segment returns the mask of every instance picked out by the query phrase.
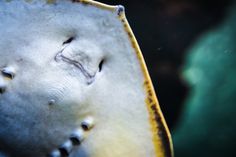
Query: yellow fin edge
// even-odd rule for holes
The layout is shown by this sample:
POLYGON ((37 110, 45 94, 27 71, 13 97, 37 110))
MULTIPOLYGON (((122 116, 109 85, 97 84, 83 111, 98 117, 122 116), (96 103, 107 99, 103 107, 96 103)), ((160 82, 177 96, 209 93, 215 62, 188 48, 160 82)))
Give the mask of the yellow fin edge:
MULTIPOLYGON (((151 79, 143 56, 140 48, 133 32, 125 15, 125 13, 123 9, 118 15, 119 20, 121 21, 133 47, 135 49, 136 53, 138 59, 145 79, 144 84, 143 84, 146 91, 146 103, 149 114, 149 118, 153 135, 153 141, 155 149, 156 157, 174 157, 173 145, 171 135, 159 105, 151 79)), ((95 1, 91 0, 71 0, 74 2, 80 2, 84 4, 88 4, 102 9, 109 10, 113 12, 118 10, 120 6, 117 6, 109 5, 95 1)))

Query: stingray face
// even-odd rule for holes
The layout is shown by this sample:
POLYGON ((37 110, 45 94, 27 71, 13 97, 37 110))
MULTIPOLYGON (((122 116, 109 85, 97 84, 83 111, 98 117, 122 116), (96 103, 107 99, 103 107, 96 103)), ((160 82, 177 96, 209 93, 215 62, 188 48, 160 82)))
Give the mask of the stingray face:
POLYGON ((67 139, 73 131, 80 127, 80 123, 87 116, 91 115, 93 111, 89 109, 90 103, 85 99, 89 99, 89 91, 92 85, 100 74, 104 55, 99 45, 96 41, 98 37, 96 36, 97 24, 93 24, 90 19, 85 16, 78 17, 73 15, 81 13, 72 13, 67 11, 66 8, 55 8, 51 6, 45 8, 40 5, 36 8, 27 3, 14 1, 6 4, 1 4, 1 14, 7 14, 1 16, 0 33, 2 38, 0 44, 0 67, 1 71, 0 80, 0 88, 1 92, 0 97, 0 135, 1 146, 3 150, 8 150, 13 154, 28 156, 44 156, 54 148, 61 144, 67 139), (82 25, 76 21, 83 21, 89 25, 94 25, 88 29, 86 25, 82 25), (19 7, 17 13, 15 13, 15 7, 19 7), (90 38, 93 32, 95 38, 90 38))
POLYGON ((10 2, 0 1, 0 72, 0 150, 12 156, 42 157, 52 152, 51 156, 109 157, 132 156, 136 157, 147 156, 152 157, 157 156, 157 151, 160 151, 158 156, 169 156, 171 149, 168 132, 163 118, 158 108, 156 98, 143 61, 135 40, 126 23, 122 6, 106 6, 96 2, 76 3, 66 0, 48 4, 44 1, 32 1, 14 0, 10 2))

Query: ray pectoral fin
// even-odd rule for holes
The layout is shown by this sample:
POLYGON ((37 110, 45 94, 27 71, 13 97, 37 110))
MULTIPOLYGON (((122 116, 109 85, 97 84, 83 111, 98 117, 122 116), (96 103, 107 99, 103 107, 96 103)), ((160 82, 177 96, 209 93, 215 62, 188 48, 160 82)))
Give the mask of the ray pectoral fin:
POLYGON ((29 0, 33 3, 28 3, 23 0, 11 0, 6 6, 5 1, 0 1, 0 20, 0 36, 6 37, 0 40, 0 66, 7 65, 13 65, 16 69, 8 67, 1 71, 0 80, 0 103, 1 109, 0 122, 0 149, 11 156, 41 157, 49 153, 51 157, 75 156, 100 157, 171 157, 171 144, 170 135, 157 101, 141 52, 124 14, 124 6, 111 6, 90 0, 56 0, 49 4, 44 0, 29 0), (150 103, 145 103, 146 96, 150 103), (149 82, 143 87, 145 81, 149 82), (51 60, 55 55, 55 61, 51 60), (16 58, 22 58, 18 62, 16 58), (93 117, 83 117, 89 115, 93 117), (84 152, 89 153, 84 156, 84 152))
POLYGON ((144 83, 144 87, 146 91, 146 103, 149 114, 149 117, 152 129, 153 135, 153 140, 155 147, 156 152, 156 156, 161 157, 173 157, 174 155, 173 150, 173 146, 170 132, 166 123, 163 115, 160 108, 150 76, 144 59, 140 48, 131 28, 126 18, 126 17, 123 6, 117 6, 117 10, 118 16, 126 32, 129 39, 130 43, 135 50, 136 55, 140 65, 144 78, 145 82, 144 83))

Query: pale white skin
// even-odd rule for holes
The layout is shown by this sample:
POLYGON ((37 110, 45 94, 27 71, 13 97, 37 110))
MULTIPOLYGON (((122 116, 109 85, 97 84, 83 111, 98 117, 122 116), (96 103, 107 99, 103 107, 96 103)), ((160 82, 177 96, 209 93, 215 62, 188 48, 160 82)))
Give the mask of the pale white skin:
POLYGON ((80 145, 73 148, 70 157, 154 157, 155 155, 148 113, 145 101, 146 95, 143 84, 144 78, 140 64, 126 32, 116 12, 110 11, 79 3, 73 3, 68 0, 61 0, 56 4, 48 4, 44 1, 39 0, 28 3, 23 0, 14 0, 10 2, 0 1, 0 68, 12 67, 15 71, 15 77, 10 79, 1 74, 0 79, 6 86, 6 91, 0 95, 0 150, 9 156, 44 157, 65 142, 73 131, 80 127, 81 122, 88 116, 94 117, 95 127, 86 133, 86 138, 80 145), (72 37, 72 42, 63 43, 72 37), (54 104, 49 104, 52 99, 54 104), (102 63, 102 68, 98 66, 102 63))

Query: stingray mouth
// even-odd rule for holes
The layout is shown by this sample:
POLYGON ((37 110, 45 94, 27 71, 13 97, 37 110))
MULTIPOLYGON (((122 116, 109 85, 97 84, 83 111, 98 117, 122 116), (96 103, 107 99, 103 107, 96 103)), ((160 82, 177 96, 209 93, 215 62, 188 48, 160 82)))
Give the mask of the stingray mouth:
POLYGON ((88 85, 92 84, 95 80, 96 75, 97 73, 102 71, 103 66, 104 62, 104 56, 96 46, 88 48, 83 45, 89 45, 88 41, 82 40, 79 39, 78 36, 71 36, 66 40, 62 43, 62 47, 60 51, 55 55, 54 60, 59 63, 63 62, 74 67, 76 69, 81 72, 81 73, 84 77, 85 78, 88 85), (100 53, 100 54, 96 56, 96 53, 100 53))

